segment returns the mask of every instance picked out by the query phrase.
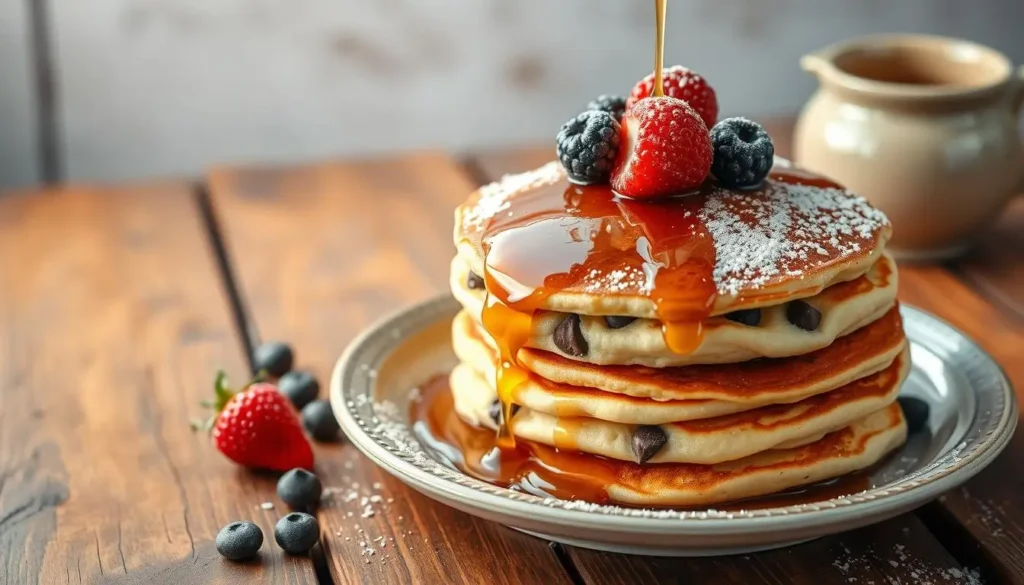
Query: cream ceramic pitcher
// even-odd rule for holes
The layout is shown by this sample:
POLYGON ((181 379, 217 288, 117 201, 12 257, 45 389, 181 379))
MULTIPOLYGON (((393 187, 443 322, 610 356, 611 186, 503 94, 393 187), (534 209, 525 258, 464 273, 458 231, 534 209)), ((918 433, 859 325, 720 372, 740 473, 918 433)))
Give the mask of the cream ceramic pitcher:
POLYGON ((946 258, 960 254, 994 221, 1006 203, 1022 187, 1024 171, 1017 117, 1024 94, 1024 68, 1016 70, 1000 52, 971 42, 941 37, 914 35, 870 36, 835 45, 803 57, 801 66, 818 77, 820 87, 802 111, 795 133, 795 158, 800 165, 830 177, 861 194, 886 213, 895 227, 890 249, 900 258, 926 260, 946 258))

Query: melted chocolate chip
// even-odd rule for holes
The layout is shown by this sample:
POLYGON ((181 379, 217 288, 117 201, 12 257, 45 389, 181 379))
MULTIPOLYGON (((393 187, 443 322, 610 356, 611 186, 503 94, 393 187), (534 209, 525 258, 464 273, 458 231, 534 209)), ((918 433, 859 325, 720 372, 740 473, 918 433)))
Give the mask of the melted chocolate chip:
POLYGON ((814 331, 818 328, 822 317, 821 312, 806 302, 801 300, 797 300, 788 304, 787 309, 787 318, 794 326, 807 331, 814 331))
POLYGON ((907 423, 908 433, 914 433, 925 427, 928 421, 930 408, 928 403, 918 398, 899 396, 898 402, 902 410, 907 423))
MULTIPOLYGON (((502 417, 502 410, 500 401, 496 398, 489 408, 488 414, 495 424, 500 424, 502 417)), ((511 409, 511 415, 513 418, 521 406, 517 404, 512 404, 511 409)))
POLYGON ((553 341, 556 347, 566 354, 575 357, 581 357, 586 356, 589 350, 588 344, 581 331, 581 319, 579 315, 575 314, 568 314, 556 328, 553 335, 553 341))
POLYGON ((748 326, 758 326, 761 320, 761 313, 760 309, 745 309, 731 312, 725 315, 728 320, 748 326))
POLYGON ((643 464, 653 457, 667 443, 667 436, 663 430, 658 425, 644 425, 637 427, 634 431, 632 438, 632 449, 638 463, 643 464))
POLYGON ((485 288, 485 284, 483 279, 478 275, 471 271, 470 271, 467 276, 466 284, 469 289, 481 289, 485 288))
POLYGON ((613 329, 619 329, 627 326, 634 322, 637 318, 628 316, 605 316, 604 320, 608 328, 613 329))

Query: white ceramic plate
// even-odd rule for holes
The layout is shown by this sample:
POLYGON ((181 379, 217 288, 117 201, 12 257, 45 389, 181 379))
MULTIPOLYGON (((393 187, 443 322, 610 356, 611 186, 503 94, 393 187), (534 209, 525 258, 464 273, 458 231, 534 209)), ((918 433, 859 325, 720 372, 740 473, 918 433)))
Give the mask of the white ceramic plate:
POLYGON ((447 373, 457 361, 450 347, 450 323, 460 306, 446 295, 405 309, 375 324, 354 342, 339 360, 331 380, 331 402, 343 430, 358 449, 392 475, 430 497, 458 509, 546 539, 589 548, 628 553, 673 556, 734 554, 778 547, 879 522, 915 508, 968 480, 985 466, 1008 444, 1017 423, 1017 406, 1009 381, 991 357, 958 331, 934 317, 911 307, 902 307, 906 332, 912 346, 913 369, 901 392, 927 401, 931 407, 927 429, 912 435, 906 445, 873 473, 871 490, 820 502, 748 511, 645 510, 544 498, 491 485, 466 475, 440 461, 416 439, 408 423, 413 389, 434 375, 447 373))

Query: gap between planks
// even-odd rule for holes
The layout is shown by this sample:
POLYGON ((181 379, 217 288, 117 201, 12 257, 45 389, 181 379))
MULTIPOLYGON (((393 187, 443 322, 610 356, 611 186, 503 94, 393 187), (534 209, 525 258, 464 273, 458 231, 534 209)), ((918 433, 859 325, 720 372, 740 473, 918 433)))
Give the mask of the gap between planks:
MULTIPOLYGON (((202 223, 204 232, 215 258, 218 275, 231 307, 232 321, 251 373, 256 374, 253 360, 254 350, 261 341, 255 322, 240 292, 237 279, 223 237, 223 232, 205 182, 198 182, 193 185, 192 192, 202 223)), ((329 568, 327 558, 329 554, 328 535, 321 535, 320 541, 309 554, 317 580, 322 585, 335 585, 329 568)))

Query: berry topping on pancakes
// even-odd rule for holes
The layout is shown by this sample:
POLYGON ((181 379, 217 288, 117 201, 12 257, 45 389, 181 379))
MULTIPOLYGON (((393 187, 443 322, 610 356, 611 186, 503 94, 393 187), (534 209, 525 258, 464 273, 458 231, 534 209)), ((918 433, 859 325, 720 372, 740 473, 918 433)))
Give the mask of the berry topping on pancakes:
POLYGON ((626 109, 627 98, 615 95, 602 95, 590 102, 586 109, 589 110, 598 110, 607 112, 613 116, 617 121, 621 121, 626 109))
MULTIPOLYGON (((664 94, 687 102, 700 116, 705 125, 710 128, 717 122, 718 108, 717 98, 714 90, 701 75, 690 69, 682 66, 677 65, 663 69, 662 82, 664 94)), ((627 110, 642 99, 655 95, 653 91, 656 76, 652 73, 636 84, 626 104, 627 110)))
POLYGON ((711 141, 707 128, 696 111, 683 101, 672 97, 665 96, 640 100, 627 111, 622 124, 622 137, 618 163, 612 173, 611 185, 619 194, 638 199, 651 198, 685 193, 699 187, 709 175, 713 155, 711 141))
POLYGON ((558 156, 572 181, 587 184, 607 181, 617 157, 620 146, 620 125, 613 115, 604 110, 588 110, 571 119, 563 125, 556 138, 558 156))
POLYGON ((758 187, 772 168, 774 157, 774 145, 768 133, 757 123, 741 117, 722 120, 711 129, 711 139, 714 150, 714 159, 712 165, 712 172, 722 186, 740 189, 758 187))

